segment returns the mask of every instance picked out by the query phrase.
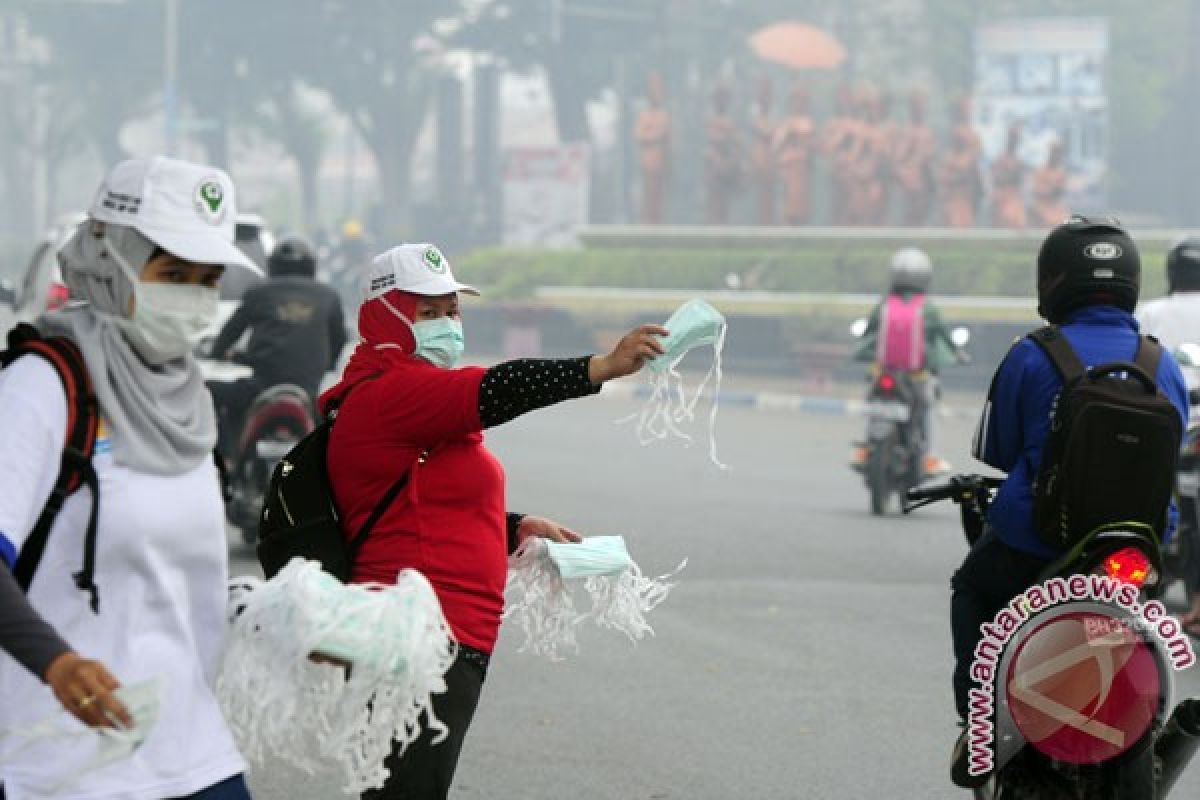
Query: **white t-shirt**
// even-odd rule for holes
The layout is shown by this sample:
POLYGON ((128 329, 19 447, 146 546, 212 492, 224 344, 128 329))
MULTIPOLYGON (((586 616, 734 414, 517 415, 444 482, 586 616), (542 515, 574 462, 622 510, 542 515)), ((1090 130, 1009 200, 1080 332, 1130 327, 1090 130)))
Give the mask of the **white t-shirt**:
MULTIPOLYGON (((1135 313, 1141 332, 1155 336, 1166 350, 1173 352, 1182 344, 1189 343, 1200 345, 1200 291, 1183 291, 1150 301, 1140 306, 1135 313)), ((1200 387, 1200 369, 1189 366, 1181 366, 1187 385, 1190 389, 1200 387)))
POLYGON ((1200 345, 1200 292, 1179 292, 1141 304, 1135 313, 1141 332, 1155 336, 1166 349, 1173 351, 1180 345, 1188 342, 1200 345))
MULTIPOLYGON (((85 487, 71 496, 58 516, 28 594, 31 603, 79 654, 102 661, 122 684, 135 684, 158 676, 163 687, 158 721, 141 747, 130 756, 91 773, 57 797, 79 800, 154 800, 191 795, 246 769, 222 716, 213 691, 226 631, 227 555, 222 502, 214 464, 208 459, 185 474, 166 477, 135 472, 114 464, 107 438, 99 440, 93 460, 100 486, 95 579, 99 592, 99 614, 91 612, 88 594, 77 588, 71 575, 81 569, 90 493, 85 487)), ((57 475, 67 416, 65 394, 56 372, 40 358, 24 356, 0 374, 0 553, 19 551, 39 515, 57 475)), ((45 787, 56 786, 92 759, 98 736, 37 742, 0 769, 7 800, 48 797, 45 787)), ((0 652, 0 733, 22 729, 58 713, 64 726, 83 726, 67 715, 49 689, 6 654, 0 652)))

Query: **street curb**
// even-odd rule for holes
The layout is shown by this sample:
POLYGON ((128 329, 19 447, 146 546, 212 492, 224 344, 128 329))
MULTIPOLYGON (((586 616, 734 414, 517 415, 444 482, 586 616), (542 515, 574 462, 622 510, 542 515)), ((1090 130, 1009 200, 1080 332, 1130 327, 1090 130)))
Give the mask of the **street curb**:
MULTIPOLYGON (((823 395, 810 395, 764 391, 758 392, 731 390, 724 390, 716 394, 720 407, 734 407, 760 411, 776 411, 837 416, 855 416, 863 414, 866 404, 864 400, 823 395)), ((648 385, 622 382, 611 382, 604 385, 601 395, 609 398, 645 400, 651 396, 652 390, 648 385)), ((939 410, 940 416, 969 418, 977 416, 980 410, 942 405, 939 410)), ((711 402, 713 395, 710 391, 701 395, 704 402, 711 402)))

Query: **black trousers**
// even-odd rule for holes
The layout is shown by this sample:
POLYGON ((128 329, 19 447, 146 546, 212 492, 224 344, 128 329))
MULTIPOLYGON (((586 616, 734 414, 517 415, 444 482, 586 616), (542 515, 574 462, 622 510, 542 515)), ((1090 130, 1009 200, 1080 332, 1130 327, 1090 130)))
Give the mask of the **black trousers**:
POLYGON ((466 734, 478 703, 488 664, 488 655, 460 644, 457 658, 446 674, 447 691, 433 696, 433 710, 438 719, 450 729, 446 738, 439 744, 433 744, 434 734, 430 731, 426 720, 422 721, 423 729, 418 738, 399 757, 394 750, 384 763, 391 773, 382 789, 369 790, 361 795, 362 800, 446 800, 453 778, 466 734))
POLYGON ((1034 584, 1041 572, 1049 562, 1027 553, 1013 549, 1000 540, 989 527, 973 546, 952 578, 951 622, 955 660, 953 679, 956 708, 961 719, 967 719, 969 693, 972 683, 970 673, 975 648, 982 636, 980 625, 989 621, 1017 595, 1034 584))

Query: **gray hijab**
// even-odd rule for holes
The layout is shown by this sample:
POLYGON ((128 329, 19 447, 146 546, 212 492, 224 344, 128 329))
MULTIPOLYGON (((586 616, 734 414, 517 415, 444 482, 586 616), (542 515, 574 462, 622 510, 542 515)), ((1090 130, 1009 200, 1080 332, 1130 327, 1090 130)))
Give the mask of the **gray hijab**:
POLYGON ((130 344, 116 321, 127 316, 134 293, 133 280, 111 255, 108 248, 115 249, 130 267, 140 271, 155 250, 155 245, 133 228, 88 220, 82 223, 58 255, 64 279, 73 299, 84 300, 38 318, 37 326, 44 335, 66 335, 80 347, 93 383, 102 415, 107 423, 116 463, 136 471, 159 475, 175 475, 193 468, 210 455, 216 443, 216 424, 212 400, 194 358, 190 355, 155 366, 144 360, 130 344))

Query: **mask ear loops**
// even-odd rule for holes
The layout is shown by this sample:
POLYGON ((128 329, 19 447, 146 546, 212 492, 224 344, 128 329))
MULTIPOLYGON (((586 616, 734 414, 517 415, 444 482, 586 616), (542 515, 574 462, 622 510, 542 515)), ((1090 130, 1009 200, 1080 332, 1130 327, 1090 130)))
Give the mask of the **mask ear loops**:
POLYGON ((456 656, 456 647, 429 581, 414 570, 401 570, 394 585, 344 585, 322 572, 316 563, 295 559, 270 581, 246 579, 233 601, 241 607, 232 627, 217 690, 224 713, 246 757, 261 764, 267 751, 312 775, 316 769, 314 754, 339 762, 350 795, 381 786, 389 774, 384 761, 396 740, 402 749, 418 737, 426 724, 441 742, 447 729, 432 712, 432 695, 446 691, 444 676, 456 656), (314 652, 352 665, 348 672, 341 667, 309 660, 314 652))
POLYGON ((554 661, 563 660, 562 651, 579 651, 576 633, 577 626, 591 621, 599 627, 620 631, 635 643, 654 631, 644 617, 667 598, 675 583, 671 581, 687 564, 686 558, 671 573, 653 578, 646 577, 628 553, 622 536, 588 537, 580 544, 555 544, 542 539, 528 539, 510 559, 506 591, 508 602, 503 619, 516 619, 526 637, 518 652, 530 651, 554 661), (572 590, 580 585, 588 597, 588 609, 577 612, 572 590))
POLYGON ((557 662, 562 660, 561 651, 567 650, 577 652, 579 648, 575 634, 578 618, 573 599, 568 591, 559 571, 550 558, 548 542, 539 536, 526 540, 510 558, 504 596, 510 598, 501 619, 514 619, 524 633, 524 642, 517 652, 531 652, 557 662))
POLYGON ((719 468, 723 470, 730 468, 718 459, 715 431, 716 420, 719 407, 721 381, 722 383, 722 354, 728 328, 726 323, 721 324, 714 347, 714 360, 709 372, 697 391, 697 398, 709 380, 715 376, 715 381, 712 392, 712 403, 709 416, 709 452, 710 460, 719 468))
POLYGON ((645 446, 657 440, 674 437, 690 443, 693 437, 679 426, 695 420, 695 409, 711 381, 713 381, 712 404, 708 419, 709 459, 722 471, 730 468, 718 458, 715 431, 716 417, 719 410, 720 387, 722 379, 722 355, 728 328, 727 324, 722 320, 712 341, 715 356, 709 370, 689 398, 678 365, 693 347, 677 355, 664 367, 651 366, 650 394, 639 411, 617 420, 618 425, 637 419, 636 432, 640 446, 645 446))

